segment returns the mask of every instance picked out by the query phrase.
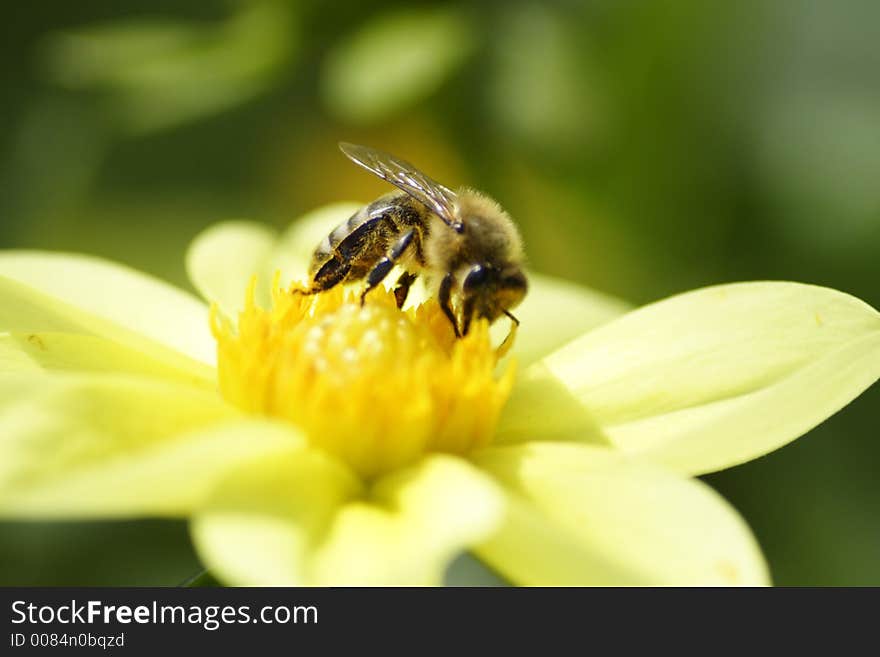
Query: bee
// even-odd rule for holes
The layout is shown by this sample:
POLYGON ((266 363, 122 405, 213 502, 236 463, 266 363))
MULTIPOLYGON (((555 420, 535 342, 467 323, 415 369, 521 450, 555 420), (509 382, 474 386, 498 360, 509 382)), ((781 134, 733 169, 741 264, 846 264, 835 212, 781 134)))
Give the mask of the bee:
POLYGON ((323 239, 314 252, 310 264, 307 294, 329 290, 338 284, 365 280, 361 303, 369 292, 383 281, 396 264, 403 270, 393 290, 399 308, 404 305, 411 285, 421 274, 459 338, 467 333, 473 318, 485 318, 492 322, 503 314, 512 320, 512 330, 520 323, 510 312, 525 296, 528 285, 522 266, 523 254, 520 234, 508 215, 494 200, 472 189, 462 188, 455 191, 433 180, 408 162, 376 149, 348 143, 339 143, 340 149, 350 160, 402 190, 386 194, 362 208, 323 239))

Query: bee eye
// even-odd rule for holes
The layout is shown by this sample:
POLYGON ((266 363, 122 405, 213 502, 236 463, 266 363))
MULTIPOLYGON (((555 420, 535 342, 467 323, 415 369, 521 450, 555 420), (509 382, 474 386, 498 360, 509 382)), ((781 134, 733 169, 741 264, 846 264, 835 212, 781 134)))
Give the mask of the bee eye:
POLYGON ((463 286, 465 290, 471 290, 484 284, 488 277, 489 272, 488 268, 478 265, 470 270, 465 279, 463 286))

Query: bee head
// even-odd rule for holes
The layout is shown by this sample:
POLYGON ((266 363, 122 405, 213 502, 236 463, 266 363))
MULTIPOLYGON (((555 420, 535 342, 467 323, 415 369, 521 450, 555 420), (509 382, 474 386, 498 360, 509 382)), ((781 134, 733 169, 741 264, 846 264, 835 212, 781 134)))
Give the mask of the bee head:
POLYGON ((496 267, 483 264, 478 264, 471 267, 465 277, 462 286, 466 316, 473 315, 486 318, 492 321, 519 304, 525 296, 528 286, 526 277, 519 266, 507 265, 496 267))

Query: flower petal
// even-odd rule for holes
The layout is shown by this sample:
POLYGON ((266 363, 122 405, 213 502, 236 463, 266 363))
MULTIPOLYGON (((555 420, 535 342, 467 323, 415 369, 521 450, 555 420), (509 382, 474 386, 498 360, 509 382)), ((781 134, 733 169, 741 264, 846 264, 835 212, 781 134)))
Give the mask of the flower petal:
POLYGON ((503 497, 492 482, 461 459, 439 455, 428 457, 414 467, 385 477, 374 485, 368 503, 348 504, 338 516, 316 563, 316 579, 322 583, 345 583, 369 585, 433 585, 441 583, 445 569, 453 558, 468 546, 487 538, 498 525, 503 514, 503 497))
POLYGON ((400 585, 441 583, 446 565, 467 546, 488 536, 502 516, 502 497, 490 480, 460 459, 435 455, 408 469, 386 476, 366 491, 342 465, 314 452, 301 452, 283 461, 265 462, 245 469, 219 487, 215 501, 194 519, 192 529, 195 543, 208 569, 233 584, 279 585, 400 585))
POLYGON ((494 439, 495 444, 508 444, 535 441, 569 441, 590 443, 607 446, 611 445, 610 441, 582 403, 544 364, 539 362, 528 368, 516 381, 510 397, 502 410, 494 439))
POLYGON ((190 368, 178 368, 123 345, 96 336, 68 333, 41 332, 17 333, 0 334, 0 373, 52 371, 81 371, 126 373, 173 380, 212 390, 216 390, 216 378, 210 368, 202 375, 190 368))
POLYGON ((268 268, 269 272, 281 271, 282 282, 297 281, 304 282, 307 278, 308 267, 313 253, 322 240, 330 234, 333 229, 343 223, 363 207, 363 203, 349 202, 338 202, 319 207, 292 222, 282 235, 274 252, 269 259, 268 268))
POLYGON ((227 221, 211 226, 199 234, 190 245, 186 257, 187 272, 193 285, 206 300, 215 302, 228 317, 235 318, 243 307, 246 289, 253 275, 258 275, 262 297, 256 299, 267 306, 271 272, 265 271, 267 260, 278 239, 277 233, 269 227, 259 223, 239 221, 227 221))
POLYGON ((705 473, 741 463, 778 448, 806 432, 854 399, 880 376, 880 313, 854 297, 830 289, 794 283, 760 282, 728 285, 694 291, 639 309, 578 339, 542 360, 544 367, 583 404, 615 446, 628 453, 638 454, 682 472, 705 473))
MULTIPOLYGON (((528 272, 529 290, 522 304, 515 309, 514 313, 521 322, 511 354, 515 355, 520 365, 529 365, 570 341, 597 327, 610 321, 631 310, 631 306, 623 301, 557 278, 532 272, 528 272)), ((493 336, 497 339, 503 339, 509 329, 507 320, 502 319, 493 326, 493 336)))
POLYGON ((303 449, 274 458, 261 460, 234 471, 216 487, 213 494, 191 520, 192 539, 203 563, 213 575, 228 583, 239 585, 303 585, 309 581, 310 555, 325 534, 339 508, 361 492, 360 482, 342 464, 315 450, 303 449))
MULTIPOLYGON (((215 344, 209 329, 207 308, 194 297, 159 280, 121 265, 90 256, 33 251, 2 251, 0 255, 0 275, 18 282, 85 312, 116 324, 205 363, 213 364, 215 357, 215 344)), ((38 330, 67 330, 59 327, 38 327, 38 330)))
POLYGON ((766 566, 756 542, 742 519, 720 496, 699 481, 686 479, 644 463, 627 461, 617 452, 602 448, 567 444, 537 443, 521 446, 491 448, 476 456, 475 463, 499 479, 511 494, 506 524, 475 552, 513 582, 529 585, 754 585, 769 583, 766 566))
POLYGON ((216 394, 188 386, 134 376, 99 374, 15 374, 0 375, 0 514, 9 517, 91 517, 183 514, 196 504, 222 474, 246 459, 299 445, 295 432, 266 422, 246 422, 216 394))
MULTIPOLYGON (((138 360, 142 365, 148 361, 158 366, 170 377, 205 382, 217 380, 213 368, 138 333, 58 300, 16 281, 0 276, 0 332, 6 332, 0 360, 0 371, 11 371, 5 367, 22 367, 23 359, 46 367, 53 362, 55 367, 65 360, 71 367, 75 360, 80 369, 112 369, 112 364, 101 360, 108 357, 123 369, 122 360, 131 365, 138 360), (53 353, 47 353, 47 340, 53 340, 53 353)), ((160 370, 153 366, 151 373, 158 374, 160 370)))

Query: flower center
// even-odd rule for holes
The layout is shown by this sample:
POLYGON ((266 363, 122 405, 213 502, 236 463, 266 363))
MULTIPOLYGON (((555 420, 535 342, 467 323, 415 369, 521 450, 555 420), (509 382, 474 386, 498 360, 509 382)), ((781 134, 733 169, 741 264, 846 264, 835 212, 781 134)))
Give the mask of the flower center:
POLYGON ((276 274, 269 311, 254 303, 255 280, 249 287, 244 310, 240 313, 237 330, 213 308, 211 321, 218 348, 219 385, 224 398, 245 411, 282 418, 301 428, 312 444, 343 459, 366 478, 409 464, 428 451, 463 453, 490 443, 500 411, 510 392, 515 372, 510 366, 499 379, 494 374, 498 356, 490 341, 487 321, 474 321, 467 336, 456 340, 450 324, 434 299, 406 312, 397 309, 393 294, 380 287, 370 293, 362 307, 357 296, 338 287, 328 292, 307 296, 280 288, 276 274))

